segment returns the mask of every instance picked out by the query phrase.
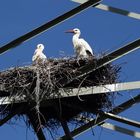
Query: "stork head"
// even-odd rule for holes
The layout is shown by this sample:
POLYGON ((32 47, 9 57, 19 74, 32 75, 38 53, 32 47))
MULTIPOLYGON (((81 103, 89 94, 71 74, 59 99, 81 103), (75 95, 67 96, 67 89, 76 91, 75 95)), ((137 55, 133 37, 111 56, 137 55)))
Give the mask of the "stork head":
POLYGON ((39 44, 38 43, 37 48, 43 51, 44 49, 44 45, 43 44, 39 44))
POLYGON ((80 29, 76 28, 74 28, 74 29, 66 31, 66 33, 72 33, 80 35, 81 34, 80 29))

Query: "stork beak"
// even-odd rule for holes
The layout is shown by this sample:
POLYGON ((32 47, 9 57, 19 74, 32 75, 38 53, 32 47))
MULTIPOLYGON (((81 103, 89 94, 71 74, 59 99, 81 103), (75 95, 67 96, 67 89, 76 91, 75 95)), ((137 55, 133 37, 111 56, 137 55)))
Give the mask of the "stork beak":
POLYGON ((69 30, 64 33, 74 33, 74 31, 73 30, 69 30))

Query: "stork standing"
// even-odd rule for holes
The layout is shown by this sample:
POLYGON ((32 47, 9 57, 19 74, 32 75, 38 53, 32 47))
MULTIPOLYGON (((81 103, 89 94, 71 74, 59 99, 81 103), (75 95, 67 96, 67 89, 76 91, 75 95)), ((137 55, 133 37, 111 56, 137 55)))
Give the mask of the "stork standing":
POLYGON ((90 46, 84 39, 80 38, 79 38, 81 33, 79 29, 78 28, 74 28, 76 29, 66 31, 66 33, 73 33, 74 34, 72 40, 74 48, 77 58, 90 58, 88 57, 93 56, 93 52, 90 46))
POLYGON ((37 47, 37 49, 36 49, 32 58, 32 61, 36 63, 42 62, 41 63, 45 61, 47 57, 45 55, 43 52, 44 48, 44 45, 42 44, 38 44, 37 47))

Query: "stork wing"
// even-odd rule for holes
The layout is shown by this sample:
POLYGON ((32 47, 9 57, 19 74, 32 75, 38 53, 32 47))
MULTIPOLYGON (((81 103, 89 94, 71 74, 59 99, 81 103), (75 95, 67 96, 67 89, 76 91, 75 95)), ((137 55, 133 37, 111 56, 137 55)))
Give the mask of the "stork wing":
POLYGON ((37 50, 36 50, 32 58, 32 62, 33 61, 39 60, 37 59, 43 60, 47 58, 45 54, 37 50))
POLYGON ((87 51, 93 55, 93 52, 90 46, 84 39, 80 39, 80 41, 79 41, 82 47, 83 46, 84 47, 86 51, 87 51))
POLYGON ((32 58, 32 61, 35 61, 37 59, 38 55, 38 49, 36 49, 32 58))
POLYGON ((40 59, 46 59, 47 58, 45 54, 43 53, 40 54, 40 59))

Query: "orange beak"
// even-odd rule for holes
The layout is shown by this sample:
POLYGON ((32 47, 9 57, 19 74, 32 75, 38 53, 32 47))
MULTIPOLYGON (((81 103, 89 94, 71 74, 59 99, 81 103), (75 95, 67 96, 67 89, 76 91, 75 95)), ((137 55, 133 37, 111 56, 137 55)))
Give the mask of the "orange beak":
POLYGON ((74 31, 73 30, 69 30, 64 33, 74 33, 74 31))

